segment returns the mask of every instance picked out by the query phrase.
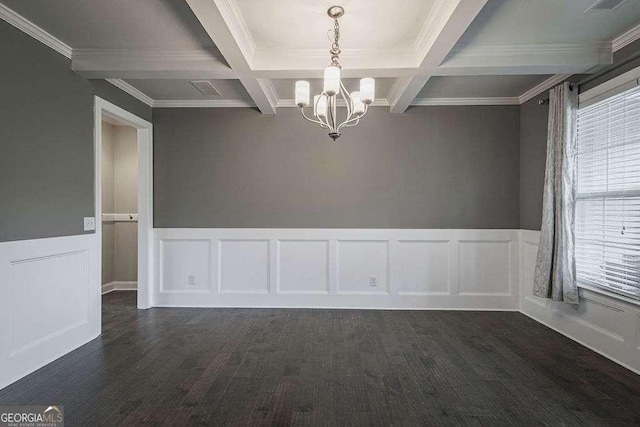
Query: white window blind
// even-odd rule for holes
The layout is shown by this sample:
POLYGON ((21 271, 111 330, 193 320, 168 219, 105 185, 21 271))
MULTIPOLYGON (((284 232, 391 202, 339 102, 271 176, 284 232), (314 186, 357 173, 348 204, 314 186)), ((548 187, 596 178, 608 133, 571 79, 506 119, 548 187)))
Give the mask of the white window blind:
POLYGON ((576 263, 578 283, 604 287, 615 292, 640 297, 640 86, 579 110, 577 127, 578 133, 576 227, 576 263))

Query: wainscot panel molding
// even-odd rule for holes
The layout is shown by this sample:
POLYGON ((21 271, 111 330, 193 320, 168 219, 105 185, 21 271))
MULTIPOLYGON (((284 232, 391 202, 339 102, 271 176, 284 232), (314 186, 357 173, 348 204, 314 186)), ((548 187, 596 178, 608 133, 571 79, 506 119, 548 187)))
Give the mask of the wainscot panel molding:
POLYGON ((7 242, 0 243, 0 389, 47 364, 96 337, 99 332, 99 289, 96 260, 96 239, 94 234, 7 242))
POLYGON ((407 309, 518 310, 519 250, 519 230, 371 229, 155 229, 154 289, 153 306, 226 307, 261 307, 407 309))
POLYGON ((540 298, 533 295, 533 282, 540 231, 521 230, 520 238, 520 311, 524 314, 635 372, 640 374, 640 305, 620 298, 610 296, 598 290, 580 289, 581 304, 577 308, 571 305, 540 298))

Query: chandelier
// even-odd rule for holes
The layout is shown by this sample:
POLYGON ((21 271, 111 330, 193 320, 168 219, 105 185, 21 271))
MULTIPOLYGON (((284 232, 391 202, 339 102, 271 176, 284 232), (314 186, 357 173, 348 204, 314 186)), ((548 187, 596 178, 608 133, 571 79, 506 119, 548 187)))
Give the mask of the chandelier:
POLYGON ((324 70, 324 84, 322 94, 313 96, 313 114, 315 119, 309 118, 304 111, 309 104, 310 98, 310 85, 308 81, 296 81, 295 86, 295 102, 301 109, 302 116, 307 120, 329 130, 328 134, 334 141, 341 136, 342 128, 358 125, 360 119, 367 113, 369 105, 374 101, 375 82, 373 78, 364 78, 360 80, 360 90, 349 93, 340 79, 342 66, 339 61, 339 55, 341 51, 339 46, 340 30, 338 19, 344 15, 344 9, 340 6, 333 6, 327 10, 328 16, 334 20, 334 29, 328 31, 333 33, 333 41, 330 51, 330 63, 324 70), (346 116, 342 122, 338 119, 338 94, 343 98, 346 109, 346 116))

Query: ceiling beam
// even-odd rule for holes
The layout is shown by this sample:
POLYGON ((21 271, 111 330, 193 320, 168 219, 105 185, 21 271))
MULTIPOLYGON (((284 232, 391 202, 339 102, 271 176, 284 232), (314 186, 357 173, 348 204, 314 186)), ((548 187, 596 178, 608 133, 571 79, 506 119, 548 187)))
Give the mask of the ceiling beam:
POLYGON ((95 79, 226 79, 238 78, 237 73, 228 66, 223 58, 214 51, 205 49, 191 50, 152 50, 130 49, 74 49, 72 55, 72 69, 86 78, 95 79))
POLYGON ((397 77, 390 90, 388 98, 390 106, 390 111, 393 113, 404 113, 425 85, 429 78, 426 76, 406 76, 406 77, 397 77))
MULTIPOLYGON (((435 6, 435 11, 426 23, 415 46, 418 51, 422 52, 424 56, 419 68, 438 68, 466 30, 485 5, 488 0, 460 0, 456 2, 440 0, 435 6)), ((391 105, 390 109, 392 113, 404 113, 427 81, 430 75, 397 78, 389 101, 391 105)))
POLYGON ((491 45, 475 45, 467 46, 457 51, 453 51, 446 60, 440 65, 439 70, 444 75, 458 74, 458 70, 462 70, 465 74, 471 71, 485 69, 492 74, 500 75, 505 74, 553 74, 557 73, 570 74, 582 73, 600 65, 607 65, 612 63, 612 46, 611 42, 586 44, 578 43, 565 44, 491 45))
POLYGON ((185 0, 192 10, 209 36, 233 71, 239 76, 241 82, 260 111, 264 114, 275 114, 277 101, 272 85, 264 79, 260 79, 251 75, 251 68, 250 63, 254 48, 251 40, 242 35, 247 32, 237 30, 244 23, 238 20, 238 14, 232 9, 232 3, 225 0, 185 0))

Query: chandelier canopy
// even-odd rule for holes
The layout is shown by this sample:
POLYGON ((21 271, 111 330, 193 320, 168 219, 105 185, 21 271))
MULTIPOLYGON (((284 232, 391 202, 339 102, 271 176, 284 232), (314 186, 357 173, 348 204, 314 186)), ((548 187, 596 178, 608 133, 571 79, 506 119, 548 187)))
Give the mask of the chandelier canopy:
POLYGON ((309 121, 320 125, 320 127, 329 130, 329 137, 335 140, 340 137, 342 128, 358 125, 360 119, 367 113, 369 105, 374 101, 375 83, 374 78, 364 78, 360 80, 360 90, 349 93, 341 80, 341 71, 342 67, 339 61, 339 55, 341 51, 339 46, 340 30, 338 19, 344 15, 344 9, 340 6, 333 6, 326 12, 334 21, 334 28, 328 32, 333 33, 333 41, 330 51, 330 63, 324 70, 324 83, 322 93, 313 97, 313 114, 315 119, 309 118, 304 111, 310 101, 310 85, 308 81, 296 81, 295 86, 295 102, 301 109, 302 116, 309 121), (338 94, 343 98, 346 108, 346 116, 342 122, 338 119, 338 94))

